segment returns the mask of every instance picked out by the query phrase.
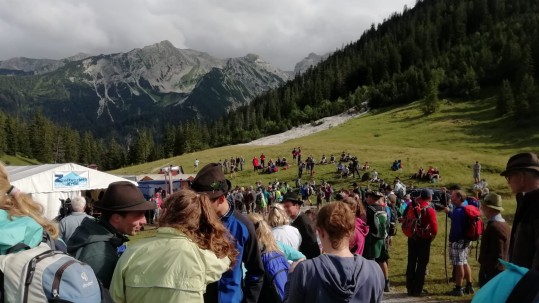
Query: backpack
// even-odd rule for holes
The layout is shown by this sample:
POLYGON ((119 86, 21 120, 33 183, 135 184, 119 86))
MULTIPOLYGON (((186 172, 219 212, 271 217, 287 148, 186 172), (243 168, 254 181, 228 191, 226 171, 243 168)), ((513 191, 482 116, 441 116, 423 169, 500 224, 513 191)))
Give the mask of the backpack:
POLYGON ((474 206, 478 208, 480 207, 480 205, 478 199, 474 197, 470 196, 469 195, 466 199, 468 203, 468 205, 474 206))
POLYGON ((388 234, 389 224, 388 214, 385 208, 381 210, 377 210, 372 206, 368 206, 374 213, 374 224, 375 230, 371 233, 373 237, 381 239, 383 239, 387 238, 388 234))
POLYGON ((287 283, 288 279, 289 264, 285 256, 279 252, 266 252, 261 254, 261 258, 265 269, 265 275, 263 280, 263 284, 258 303, 269 302, 274 302, 279 303, 283 302, 285 285, 287 283))
POLYGON ((389 219, 388 235, 391 236, 396 236, 397 234, 397 213, 396 209, 392 206, 388 206, 390 205, 386 206, 386 212, 388 213, 389 219))
POLYGON ((370 180, 370 174, 369 172, 365 172, 362 176, 361 178, 361 182, 365 182, 369 180, 370 180))
POLYGON ((12 247, 6 255, 0 255, 0 299, 0 303, 21 302, 56 302, 60 303, 77 302, 87 303, 112 302, 109 294, 102 286, 91 267, 60 251, 54 250, 44 242, 33 248, 21 243, 12 247), (21 249, 25 250, 15 252, 21 249))
POLYGON ((410 238, 415 238, 432 239, 432 234, 430 225, 425 226, 421 226, 421 219, 423 215, 426 215, 427 210, 432 207, 430 204, 425 207, 421 208, 419 204, 420 203, 412 202, 404 211, 402 219, 402 230, 405 235, 410 238))
POLYGON ((466 219, 465 238, 470 241, 478 241, 480 238, 484 230, 484 224, 480 216, 480 209, 473 205, 469 205, 464 208, 466 219))

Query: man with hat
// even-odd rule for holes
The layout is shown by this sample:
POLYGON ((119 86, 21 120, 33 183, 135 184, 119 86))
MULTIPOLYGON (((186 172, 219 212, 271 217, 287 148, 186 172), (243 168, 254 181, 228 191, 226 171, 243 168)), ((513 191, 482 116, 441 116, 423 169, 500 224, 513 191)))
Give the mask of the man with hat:
POLYGON ((312 222, 307 214, 301 212, 301 206, 303 202, 302 198, 298 189, 289 191, 283 196, 283 206, 291 221, 291 225, 299 230, 302 239, 298 250, 305 255, 307 259, 311 259, 320 255, 320 249, 312 222))
POLYGON ((227 200, 226 195, 231 188, 231 182, 225 178, 221 165, 214 163, 209 163, 199 171, 192 183, 191 189, 201 194, 205 194, 210 198, 212 206, 224 225, 235 240, 236 247, 239 252, 235 266, 230 270, 224 273, 219 281, 208 285, 204 297, 204 302, 248 302, 257 303, 263 283, 264 269, 253 223, 243 215, 239 211, 235 210, 235 204, 227 200), (242 263, 246 270, 245 279, 242 269, 242 263))
POLYGON ((356 193, 363 201, 364 195, 364 193, 363 192, 358 185, 358 183, 357 182, 353 182, 351 185, 352 187, 352 191, 355 195, 356 193))
POLYGON ((510 244, 509 249, 509 261, 517 265, 531 269, 539 270, 539 159, 536 153, 529 152, 516 154, 509 159, 505 170, 500 174, 506 178, 510 188, 516 196, 517 206, 512 227, 510 244))
POLYGON ((389 217, 384 200, 384 194, 379 191, 368 190, 366 193, 366 199, 367 205, 366 209, 367 223, 369 227, 369 233, 366 238, 363 255, 366 259, 375 260, 381 268, 385 278, 385 285, 384 292, 390 292, 388 261, 389 257, 388 246, 388 231, 390 222, 389 217))
POLYGON ((104 194, 102 199, 93 204, 95 208, 101 211, 101 218, 97 221, 86 217, 70 238, 67 244, 69 253, 79 260, 91 266, 94 271, 105 287, 109 288, 115 266, 119 258, 118 248, 128 241, 127 235, 134 236, 146 222, 145 212, 156 208, 155 203, 146 201, 141 191, 133 183, 126 181, 119 181, 110 184, 104 194))
POLYGON ((504 266, 497 259, 508 260, 508 253, 511 230, 509 226, 502 217, 501 213, 503 210, 501 196, 494 193, 491 193, 485 196, 480 206, 481 211, 488 221, 482 236, 481 241, 480 252, 478 260, 480 264, 479 277, 479 283, 481 287, 498 274, 504 270, 504 266))

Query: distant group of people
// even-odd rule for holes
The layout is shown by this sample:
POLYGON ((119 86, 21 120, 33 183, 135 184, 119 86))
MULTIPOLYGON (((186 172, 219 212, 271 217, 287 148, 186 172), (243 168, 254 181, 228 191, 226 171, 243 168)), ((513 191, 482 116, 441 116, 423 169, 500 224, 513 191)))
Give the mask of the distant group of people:
MULTIPOLYGON (((224 174, 230 174, 231 178, 234 177, 237 172, 242 171, 243 171, 243 167, 245 163, 245 159, 241 156, 237 157, 231 157, 230 159, 226 159, 226 157, 223 161, 219 160, 218 162, 221 166, 223 170, 224 174)), ((197 158, 195 161, 195 169, 198 169, 199 161, 197 158)))
MULTIPOLYGON (((353 184, 352 188, 338 191, 333 202, 307 212, 301 211, 305 201, 301 189, 287 189, 280 199, 275 199, 268 204, 267 215, 251 211, 246 215, 237 209, 231 182, 225 176, 222 166, 217 163, 206 164, 197 174, 190 189, 179 190, 162 201, 156 236, 139 240, 126 248, 127 236, 137 234, 146 223, 145 213, 156 208, 156 201, 146 201, 139 189, 130 182, 112 182, 100 200, 93 204, 102 213, 99 221, 84 214, 84 199, 74 198, 72 202, 73 213, 62 220, 58 231, 55 223, 42 217, 39 205, 29 196, 11 184, 4 166, 0 165, 0 227, 10 230, 9 242, 0 242, 0 267, 10 286, 2 295, 10 302, 16 302, 26 286, 19 277, 21 270, 10 269, 18 265, 12 257, 26 255, 46 249, 59 249, 82 262, 81 266, 68 270, 91 270, 77 275, 90 280, 97 278, 103 285, 91 282, 86 302, 100 302, 108 297, 114 302, 330 302, 337 300, 351 302, 381 302, 384 291, 390 291, 388 263, 391 243, 399 220, 403 232, 408 238, 408 254, 406 274, 406 288, 410 296, 424 295, 425 272, 429 261, 431 244, 438 232, 435 209, 446 211, 452 222, 449 237, 450 259, 453 266, 455 288, 447 294, 455 296, 474 293, 471 269, 468 263, 468 252, 476 225, 470 225, 469 217, 479 216, 478 206, 488 221, 482 236, 480 255, 479 284, 481 288, 473 297, 476 302, 533 302, 538 298, 533 288, 524 285, 537 285, 539 265, 539 206, 539 159, 535 153, 521 153, 510 158, 502 174, 518 200, 512 230, 501 216, 503 210, 501 197, 492 192, 483 197, 480 204, 457 186, 442 190, 440 204, 432 204, 434 192, 430 189, 422 189, 416 197, 409 197, 396 180, 393 185, 381 184, 380 190, 364 190, 353 184)), ((280 188, 280 182, 276 182, 264 189, 280 188)), ((60 292, 56 297, 65 300, 66 292, 60 292)), ((40 279, 34 279, 30 283, 47 283, 40 279)), ((42 287, 30 293, 36 297, 42 287)), ((72 283, 74 294, 78 284, 72 283)), ((81 301, 73 296, 70 301, 81 301)))
POLYGON ((426 172, 423 167, 420 167, 417 173, 413 174, 410 178, 415 179, 426 181, 433 183, 439 182, 441 178, 440 171, 437 167, 430 166, 428 170, 426 172))

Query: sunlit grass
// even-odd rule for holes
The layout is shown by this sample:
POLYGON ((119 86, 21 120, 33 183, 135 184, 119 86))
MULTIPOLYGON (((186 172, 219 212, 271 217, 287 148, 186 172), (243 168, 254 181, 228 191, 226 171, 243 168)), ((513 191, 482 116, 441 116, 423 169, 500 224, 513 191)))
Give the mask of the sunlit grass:
MULTIPOLYGON (((233 185, 251 185, 258 181, 267 184, 277 178, 293 185, 297 176, 297 166, 293 165, 288 169, 269 175, 252 172, 251 159, 264 153, 268 159, 285 156, 290 162, 293 147, 302 146, 303 159, 312 154, 316 160, 320 160, 322 154, 339 156, 344 151, 358 157, 361 163, 369 161, 370 165, 380 173, 381 177, 389 181, 398 176, 408 185, 436 187, 457 183, 469 189, 473 182, 472 167, 476 160, 482 164, 482 177, 487 179, 490 189, 503 195, 506 218, 511 221, 516 206, 505 181, 499 174, 504 168, 509 156, 520 151, 539 151, 539 125, 522 129, 510 127, 506 117, 500 117, 496 111, 494 100, 482 100, 473 102, 443 103, 439 112, 427 117, 422 114, 418 103, 378 113, 374 112, 323 132, 271 146, 229 146, 202 151, 113 171, 116 174, 135 174, 157 172, 161 167, 171 165, 182 165, 186 173, 194 173, 193 164, 196 157, 204 164, 242 155, 247 160, 243 171, 232 180, 233 185), (436 184, 418 183, 408 178, 421 166, 426 169, 430 166, 438 167, 443 178, 436 184), (405 167, 396 173, 390 170, 391 163, 400 158, 405 167)), ((446 284, 444 267, 445 213, 438 213, 439 233, 432 245, 429 272, 425 287, 435 299, 452 299, 442 295, 453 288, 454 284, 446 284)), ((405 276, 407 252, 406 238, 400 231, 391 246, 390 275, 392 284, 397 291, 405 291, 405 276)), ((318 185, 322 179, 333 183, 335 188, 349 188, 351 183, 360 179, 341 179, 336 177, 334 165, 316 165, 314 177, 318 185)), ((469 258, 476 282, 479 268, 475 258, 475 248, 469 258)), ((303 182, 308 181, 308 175, 304 172, 303 182)), ((447 265, 449 274, 452 266, 447 265)), ((369 186, 366 182, 360 185, 369 186)))
POLYGON ((41 164, 36 160, 27 158, 20 156, 16 156, 4 155, 0 157, 0 161, 1 161, 7 165, 20 166, 41 164))
MULTIPOLYGON (((535 151, 539 150, 539 126, 535 125, 532 129, 519 129, 505 126, 495 110, 494 100, 482 100, 473 102, 443 103, 439 112, 427 117, 423 116, 417 103, 383 112, 378 114, 374 113, 355 119, 334 128, 302 138, 290 140, 278 145, 268 146, 254 146, 240 145, 221 147, 115 170, 110 173, 117 174, 132 174, 155 173, 162 167, 170 165, 182 165, 186 173, 195 173, 193 163, 196 157, 201 161, 200 167, 210 162, 215 162, 232 157, 243 156, 247 162, 243 170, 232 181, 233 185, 250 185, 260 180, 265 184, 277 178, 282 181, 294 182, 297 177, 297 165, 292 165, 289 170, 282 170, 274 174, 259 174, 252 171, 251 159, 263 153, 269 158, 285 157, 292 163, 291 150, 295 147, 301 146, 304 160, 310 154, 318 161, 324 153, 327 157, 332 153, 338 158, 343 151, 358 156, 360 162, 368 161, 380 173, 382 178, 390 180, 399 175, 409 186, 413 181, 407 179, 421 166, 426 169, 431 165, 441 169, 442 181, 430 186, 439 186, 456 183, 471 187, 472 181, 472 167, 476 160, 482 164, 482 177, 486 178, 492 190, 500 192, 505 196, 509 194, 505 180, 498 175, 503 169, 509 156, 521 150, 535 151), (389 169, 392 162, 397 159, 402 160, 405 168, 395 173, 389 169)), ((314 178, 318 183, 321 179, 332 181, 336 187, 348 187, 351 179, 335 179, 335 165, 316 165, 314 178)), ((304 174, 303 181, 309 178, 304 174)), ((423 187, 428 184, 415 184, 423 187)))

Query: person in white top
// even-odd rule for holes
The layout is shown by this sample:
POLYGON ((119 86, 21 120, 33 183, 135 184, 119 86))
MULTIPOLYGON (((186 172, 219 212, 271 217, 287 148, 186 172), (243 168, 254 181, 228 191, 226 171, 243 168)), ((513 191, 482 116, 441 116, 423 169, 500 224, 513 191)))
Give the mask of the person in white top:
POLYGON ((268 219, 268 223, 272 228, 272 233, 275 239, 292 247, 297 250, 298 250, 301 243, 302 239, 301 235, 298 229, 288 224, 290 223, 289 218, 281 204, 273 204, 270 208, 268 219))

